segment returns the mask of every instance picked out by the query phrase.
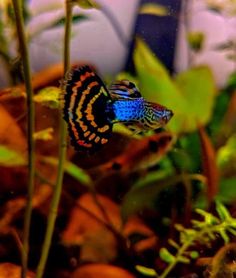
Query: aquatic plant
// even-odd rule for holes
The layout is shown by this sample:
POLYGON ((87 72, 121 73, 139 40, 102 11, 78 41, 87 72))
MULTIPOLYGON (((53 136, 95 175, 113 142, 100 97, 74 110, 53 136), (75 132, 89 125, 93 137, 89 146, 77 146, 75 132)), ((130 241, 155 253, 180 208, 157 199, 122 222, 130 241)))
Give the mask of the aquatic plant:
MULTIPOLYGON (((152 276, 162 278, 168 277, 168 276, 173 269, 178 263, 189 264, 192 260, 197 259, 200 255, 197 248, 198 245, 205 246, 209 246, 214 240, 218 239, 219 235, 224 241, 227 245, 230 241, 229 235, 234 236, 236 235, 236 219, 232 217, 224 205, 219 202, 216 203, 216 209, 219 217, 217 217, 211 213, 205 211, 200 209, 196 209, 196 213, 200 215, 204 219, 200 220, 191 220, 192 226, 191 228, 186 228, 179 224, 175 224, 176 231, 179 231, 179 236, 180 242, 178 243, 172 239, 168 239, 169 245, 177 252, 170 252, 166 247, 162 247, 159 252, 160 258, 167 263, 167 266, 163 272, 159 275, 154 269, 142 268, 141 266, 137 266, 137 270, 148 276, 152 276)), ((218 264, 222 264, 222 260, 218 260, 218 264)), ((219 266, 214 266, 214 269, 219 268, 219 266)), ((210 277, 215 277, 214 275, 210 277)))

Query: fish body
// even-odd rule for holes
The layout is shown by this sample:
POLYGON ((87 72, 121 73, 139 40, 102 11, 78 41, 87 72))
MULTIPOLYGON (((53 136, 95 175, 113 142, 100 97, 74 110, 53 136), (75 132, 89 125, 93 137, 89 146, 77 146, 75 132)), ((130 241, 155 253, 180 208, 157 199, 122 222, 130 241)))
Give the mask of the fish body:
POLYGON ((62 93, 61 97, 62 101, 63 116, 68 125, 68 129, 72 145, 78 150, 84 150, 93 151, 99 148, 103 145, 107 143, 112 133, 112 128, 115 123, 121 122, 138 130, 144 130, 155 129, 165 125, 170 120, 173 115, 172 111, 161 105, 146 101, 141 95, 134 83, 127 80, 123 80, 112 84, 110 88, 108 89, 98 75, 93 72, 89 66, 79 67, 67 73, 62 85, 62 93))
POLYGON ((152 129, 156 129, 160 127, 165 125, 170 119, 173 115, 172 111, 167 109, 163 106, 148 102, 142 97, 137 99, 131 99, 127 100, 127 99, 122 100, 122 99, 117 100, 112 103, 112 109, 115 117, 114 122, 123 122, 123 123, 136 125, 140 129, 147 130, 152 129))

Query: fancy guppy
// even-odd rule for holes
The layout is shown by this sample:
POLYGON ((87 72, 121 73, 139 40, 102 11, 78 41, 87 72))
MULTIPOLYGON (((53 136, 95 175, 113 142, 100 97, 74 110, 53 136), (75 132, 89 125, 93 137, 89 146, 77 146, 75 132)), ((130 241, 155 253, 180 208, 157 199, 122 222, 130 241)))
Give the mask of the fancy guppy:
POLYGON ((121 122, 137 131, 156 129, 165 125, 170 120, 173 115, 172 111, 161 105, 146 101, 138 90, 134 83, 127 80, 118 81, 114 83, 108 89, 98 75, 88 66, 84 66, 72 70, 68 72, 64 80, 62 88, 63 116, 68 125, 68 129, 72 144, 77 151, 86 150, 93 151, 107 143, 111 135, 113 124, 121 122))

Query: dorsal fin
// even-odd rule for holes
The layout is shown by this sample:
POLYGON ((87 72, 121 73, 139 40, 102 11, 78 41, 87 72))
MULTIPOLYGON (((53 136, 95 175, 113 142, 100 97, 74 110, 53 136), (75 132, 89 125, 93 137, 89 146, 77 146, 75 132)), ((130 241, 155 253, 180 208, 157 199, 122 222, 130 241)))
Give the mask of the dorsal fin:
POLYGON ((110 92, 112 98, 116 99, 123 98, 138 98, 142 97, 141 94, 134 83, 130 81, 126 80, 120 80, 122 81, 113 82, 109 88, 109 92, 110 92))

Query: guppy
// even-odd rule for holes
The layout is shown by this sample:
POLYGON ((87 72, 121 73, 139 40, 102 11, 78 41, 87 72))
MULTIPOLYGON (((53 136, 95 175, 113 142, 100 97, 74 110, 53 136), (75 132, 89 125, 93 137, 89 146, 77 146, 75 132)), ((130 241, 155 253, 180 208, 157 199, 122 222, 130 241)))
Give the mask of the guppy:
POLYGON ((96 150, 103 145, 107 143, 111 135, 113 124, 120 122, 125 124, 131 128, 140 131, 154 129, 164 126, 170 120, 173 115, 172 111, 161 105, 146 101, 138 90, 134 83, 127 80, 123 80, 118 82, 113 83, 109 89, 105 85, 98 75, 88 66, 83 66, 72 70, 67 73, 62 85, 62 93, 61 97, 62 101, 63 116, 68 125, 68 130, 71 140, 71 144, 79 151, 85 150, 92 151, 96 150))

